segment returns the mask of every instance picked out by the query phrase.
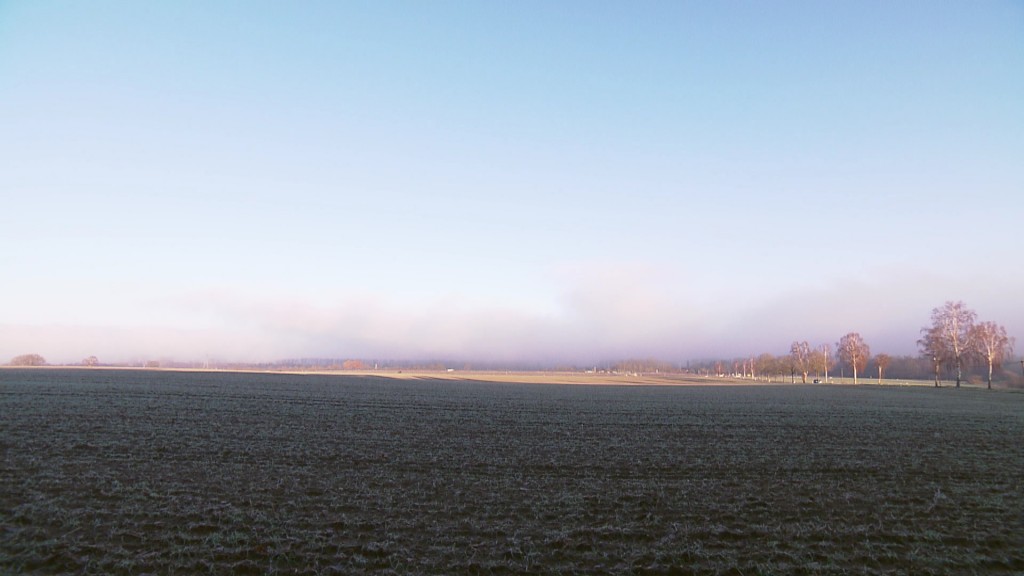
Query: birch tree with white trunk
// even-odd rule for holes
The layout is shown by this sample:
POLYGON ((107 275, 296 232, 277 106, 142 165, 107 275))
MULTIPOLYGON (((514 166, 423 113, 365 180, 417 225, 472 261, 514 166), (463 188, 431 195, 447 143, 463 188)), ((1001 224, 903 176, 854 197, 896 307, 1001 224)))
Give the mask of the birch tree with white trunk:
POLYGON ((852 367, 854 379, 854 384, 858 384, 858 373, 864 370, 870 357, 870 349, 859 333, 851 332, 841 338, 837 346, 838 357, 841 361, 848 364, 852 367))
POLYGON ((976 355, 987 364, 987 388, 991 389, 994 366, 1001 363, 1013 353, 1014 339, 1008 336, 1005 327, 989 321, 984 321, 973 326, 970 340, 974 345, 976 355))
POLYGON ((976 313, 972 310, 968 309, 962 301, 947 301, 942 307, 933 309, 931 316, 933 326, 924 328, 926 336, 933 340, 932 344, 940 346, 944 348, 942 356, 952 363, 956 370, 956 387, 959 388, 963 377, 963 371, 974 350, 972 339, 975 335, 972 330, 977 317, 976 313))

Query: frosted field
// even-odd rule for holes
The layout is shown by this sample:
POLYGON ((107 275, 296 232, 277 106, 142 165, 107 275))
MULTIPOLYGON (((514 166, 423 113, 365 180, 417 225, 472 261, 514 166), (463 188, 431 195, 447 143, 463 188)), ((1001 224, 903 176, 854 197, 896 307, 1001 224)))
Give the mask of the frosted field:
POLYGON ((920 574, 1024 572, 1024 394, 1003 391, 823 386, 648 387, 514 384, 362 377, 121 371, 2 369, 0 378, 0 573, 68 574, 669 574, 920 574))

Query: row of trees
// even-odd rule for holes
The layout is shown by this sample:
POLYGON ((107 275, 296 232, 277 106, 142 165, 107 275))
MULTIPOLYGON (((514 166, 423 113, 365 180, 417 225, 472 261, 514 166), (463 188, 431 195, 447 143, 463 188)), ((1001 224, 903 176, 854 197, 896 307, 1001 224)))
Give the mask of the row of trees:
POLYGON ((29 366, 43 366, 47 364, 45 358, 38 354, 24 354, 15 357, 10 361, 9 365, 22 367, 29 366))
MULTIPOLYGON (((776 356, 767 353, 746 359, 715 363, 716 374, 723 375, 728 372, 731 363, 731 373, 743 377, 768 379, 788 377, 792 379, 799 375, 803 383, 807 383, 810 375, 828 380, 830 371, 836 367, 838 362, 852 367, 854 376, 856 382, 860 372, 864 371, 870 358, 870 349, 858 333, 848 333, 834 346, 827 343, 812 347, 807 341, 793 341, 788 355, 776 356)), ((879 369, 879 378, 892 359, 888 355, 880 354, 875 359, 879 369)))
POLYGON ((705 365, 704 370, 721 375, 728 373, 751 379, 796 378, 797 374, 805 384, 811 374, 828 380, 829 372, 836 368, 849 369, 856 384, 870 365, 881 381, 889 367, 895 363, 897 371, 917 377, 924 376, 922 362, 929 363, 935 378, 935 386, 939 387, 940 373, 943 368, 955 372, 957 388, 964 379, 964 370, 972 366, 983 366, 987 371, 987 386, 991 389, 994 372, 1013 355, 1014 338, 1009 337, 1004 327, 991 321, 978 322, 976 313, 961 302, 949 302, 931 312, 931 325, 921 329, 922 336, 918 343, 924 360, 920 361, 910 357, 894 358, 884 353, 872 356, 870 347, 859 333, 851 332, 845 335, 834 345, 828 343, 813 346, 806 341, 793 341, 787 356, 776 356, 765 354, 747 359, 714 362, 714 366, 705 365))
MULTIPOLYGON (((1014 338, 1008 336, 1005 327, 990 321, 977 322, 977 313, 970 309, 961 301, 947 301, 944 305, 933 309, 931 315, 931 325, 921 329, 922 337, 918 342, 922 354, 931 359, 934 368, 935 386, 939 386, 940 369, 944 365, 956 371, 956 387, 960 388, 965 368, 970 365, 979 364, 987 368, 987 387, 991 389, 994 369, 1013 355, 1014 338)), ((837 352, 840 360, 852 368, 855 384, 859 373, 864 370, 871 356, 869 347, 858 333, 852 332, 842 337, 837 345, 837 352)), ((880 381, 883 372, 892 359, 881 353, 876 359, 880 381)), ((794 343, 794 351, 799 344, 794 343)))
POLYGON ((1013 354, 1014 339, 1009 337, 1004 327, 990 321, 977 322, 977 314, 961 301, 947 301, 943 306, 933 309, 931 316, 932 324, 921 329, 922 337, 918 342, 921 352, 932 360, 935 372, 935 386, 939 386, 939 371, 944 364, 956 370, 956 388, 960 387, 965 367, 974 363, 979 363, 987 367, 987 383, 990 390, 995 366, 1000 365, 1013 354))
MULTIPOLYGON (((9 363, 10 366, 24 367, 29 366, 45 366, 47 363, 44 357, 38 354, 25 354, 14 357, 9 363)), ((96 356, 90 356, 82 360, 81 366, 94 367, 100 365, 96 356)))

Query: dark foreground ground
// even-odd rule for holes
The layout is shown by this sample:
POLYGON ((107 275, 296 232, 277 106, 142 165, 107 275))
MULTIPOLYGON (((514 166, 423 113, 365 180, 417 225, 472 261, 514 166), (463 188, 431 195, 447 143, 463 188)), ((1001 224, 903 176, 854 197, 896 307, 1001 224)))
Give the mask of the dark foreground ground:
POLYGON ((0 370, 0 573, 61 574, 601 574, 770 574, 973 574, 1024 573, 1024 394, 981 390, 856 387, 592 387, 413 381, 349 377, 71 370, 0 370))

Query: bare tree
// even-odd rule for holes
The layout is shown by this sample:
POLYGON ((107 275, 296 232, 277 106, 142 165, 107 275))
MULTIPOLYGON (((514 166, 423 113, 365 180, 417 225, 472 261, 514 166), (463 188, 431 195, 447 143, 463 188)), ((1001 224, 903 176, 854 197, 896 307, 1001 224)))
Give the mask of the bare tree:
POLYGON ((932 344, 939 344, 945 348, 943 356, 956 367, 957 374, 956 385, 958 389, 963 378, 963 369, 973 350, 973 345, 971 339, 973 335, 972 328, 976 320, 976 313, 968 308, 962 301, 953 302, 948 300, 942 307, 933 309, 931 316, 932 326, 923 330, 930 334, 931 329, 937 332, 931 337, 938 340, 932 344))
POLYGON ((777 365, 778 363, 773 355, 769 353, 762 353, 755 359, 755 363, 762 378, 768 382, 770 382, 773 375, 781 373, 777 365))
POLYGON ((890 356, 886 354, 878 354, 875 358, 875 362, 877 366, 878 370, 878 383, 881 384, 884 372, 888 367, 892 360, 890 356))
POLYGON ((826 343, 820 345, 812 351, 811 363, 816 373, 823 373, 823 381, 827 383, 828 379, 828 372, 832 365, 831 346, 826 343))
POLYGON ((792 374, 791 361, 790 356, 775 356, 769 353, 761 353, 755 360, 760 378, 770 383, 776 381, 783 382, 787 374, 792 374))
POLYGON ((941 327, 922 328, 923 337, 917 341, 923 355, 931 360, 934 369, 935 387, 940 387, 940 367, 944 364, 948 362, 947 353, 947 347, 944 342, 941 327))
POLYGON ((807 341, 799 342, 792 342, 790 353, 792 364, 796 370, 800 372, 802 377, 802 383, 806 384, 808 374, 811 368, 812 355, 810 346, 807 341))
POLYGON ((93 367, 98 366, 99 362, 97 357, 93 355, 86 358, 82 362, 82 366, 93 367))
POLYGON ((977 355, 987 363, 988 371, 987 388, 991 389, 992 385, 993 365, 1001 363, 1013 353, 1013 338, 1009 338, 1004 327, 989 321, 985 321, 972 326, 970 341, 974 344, 977 355))
POLYGON ((866 368, 867 362, 870 357, 870 348, 859 334, 855 332, 851 332, 841 338, 837 345, 838 355, 841 361, 848 364, 852 367, 854 378, 854 384, 857 384, 858 372, 862 371, 866 368))
POLYGON ((42 366, 46 364, 45 358, 38 354, 25 354, 14 357, 10 362, 10 365, 15 366, 42 366))

